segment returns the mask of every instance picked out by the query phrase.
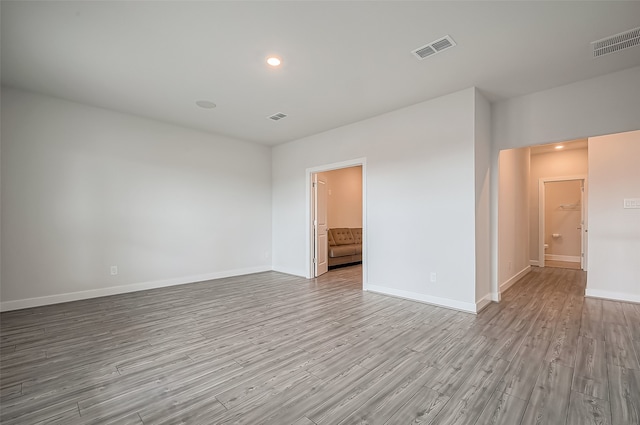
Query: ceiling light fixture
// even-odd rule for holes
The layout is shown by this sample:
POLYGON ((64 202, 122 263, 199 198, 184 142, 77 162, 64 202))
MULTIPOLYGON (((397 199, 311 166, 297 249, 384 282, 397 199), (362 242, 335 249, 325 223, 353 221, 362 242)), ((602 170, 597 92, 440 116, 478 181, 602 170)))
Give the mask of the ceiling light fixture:
POLYGON ((279 57, 275 56, 269 56, 266 61, 268 65, 269 65, 272 67, 277 67, 281 65, 282 61, 279 57))
POLYGON ((556 148, 554 149, 559 150, 564 148, 564 146, 562 145, 558 145, 554 147, 556 148))
POLYGON ((210 101, 206 100, 199 100, 195 102, 198 107, 205 109, 211 109, 216 108, 217 105, 214 103, 210 101))

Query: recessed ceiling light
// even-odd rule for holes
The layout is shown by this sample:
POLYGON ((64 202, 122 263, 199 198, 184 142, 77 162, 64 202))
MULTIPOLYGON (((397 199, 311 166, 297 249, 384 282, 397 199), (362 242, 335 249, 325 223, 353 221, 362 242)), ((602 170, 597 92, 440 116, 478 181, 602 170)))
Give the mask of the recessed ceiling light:
POLYGON ((272 66, 273 67, 277 67, 281 65, 282 61, 279 57, 275 56, 269 56, 266 61, 268 65, 272 66))
POLYGON ((562 145, 558 145, 554 147, 556 148, 554 149, 559 150, 564 148, 564 146, 562 145))
POLYGON ((198 106, 205 109, 212 109, 216 107, 217 105, 214 103, 210 101, 206 100, 199 100, 195 102, 197 106, 198 106))

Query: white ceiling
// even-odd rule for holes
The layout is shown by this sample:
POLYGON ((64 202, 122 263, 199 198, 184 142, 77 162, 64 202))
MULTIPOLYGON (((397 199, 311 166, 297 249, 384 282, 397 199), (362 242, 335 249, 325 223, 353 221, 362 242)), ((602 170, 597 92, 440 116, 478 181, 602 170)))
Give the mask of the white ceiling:
POLYGON ((1 64, 2 84, 269 145, 274 145, 347 124, 475 85, 493 101, 525 94, 640 65, 640 46, 593 59, 589 42, 640 26, 640 1, 496 2, 345 1, 121 2, 1 1, 1 64), (410 51, 449 34, 458 46, 419 62, 410 51), (281 69, 269 69, 263 61, 272 52, 285 59, 281 69), (198 100, 209 100, 219 105, 214 109, 201 109, 194 104, 198 100), (289 115, 276 123, 265 118, 279 111, 289 115))
POLYGON ((549 153, 556 153, 570 150, 583 149, 588 149, 588 139, 580 139, 576 140, 557 143, 548 144, 533 146, 531 148, 531 154, 533 155, 549 153), (563 146, 559 149, 556 149, 557 146, 563 146))

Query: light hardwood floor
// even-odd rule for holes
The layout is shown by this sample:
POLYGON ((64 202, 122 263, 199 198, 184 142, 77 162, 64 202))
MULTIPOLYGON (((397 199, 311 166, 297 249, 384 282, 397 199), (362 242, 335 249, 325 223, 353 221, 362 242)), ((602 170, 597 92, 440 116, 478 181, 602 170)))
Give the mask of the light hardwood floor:
POLYGON ((640 305, 584 298, 585 273, 577 270, 536 268, 504 294, 503 300, 474 315, 361 291, 361 266, 336 269, 314 281, 272 272, 4 313, 1 318, 1 424, 234 424, 509 424, 609 424, 640 424, 640 305))

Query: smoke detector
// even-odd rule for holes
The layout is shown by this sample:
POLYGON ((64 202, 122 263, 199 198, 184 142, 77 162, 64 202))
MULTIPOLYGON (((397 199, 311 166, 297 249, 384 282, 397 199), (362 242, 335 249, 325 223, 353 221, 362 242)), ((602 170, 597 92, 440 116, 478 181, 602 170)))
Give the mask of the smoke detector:
POLYGON ((593 57, 598 57, 635 46, 640 45, 640 27, 634 29, 592 42, 591 44, 593 48, 593 57))
POLYGON ((443 51, 456 45, 455 41, 448 35, 416 49, 411 52, 420 60, 427 58, 443 51))

